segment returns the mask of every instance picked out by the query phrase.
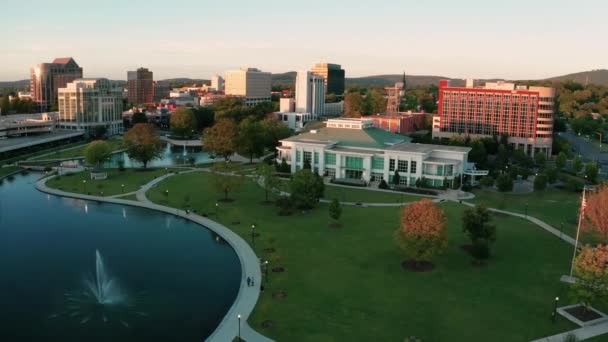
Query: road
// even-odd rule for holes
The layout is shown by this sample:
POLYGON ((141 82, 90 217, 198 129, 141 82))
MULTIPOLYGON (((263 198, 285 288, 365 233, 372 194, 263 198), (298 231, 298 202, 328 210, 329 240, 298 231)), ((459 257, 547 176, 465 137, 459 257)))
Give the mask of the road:
POLYGON ((560 136, 568 140, 572 145, 575 150, 575 153, 581 155, 585 162, 593 161, 597 162, 600 169, 601 174, 604 178, 608 177, 608 152, 604 146, 608 144, 603 144, 603 151, 600 152, 599 147, 591 141, 589 141, 583 136, 577 136, 568 126, 568 131, 560 133, 560 136))

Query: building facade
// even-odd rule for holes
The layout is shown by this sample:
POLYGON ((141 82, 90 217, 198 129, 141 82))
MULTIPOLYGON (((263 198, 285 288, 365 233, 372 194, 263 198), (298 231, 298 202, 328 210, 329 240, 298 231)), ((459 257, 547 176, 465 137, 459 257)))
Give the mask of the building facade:
POLYGON ((65 87, 70 82, 83 77, 83 69, 76 63, 74 59, 70 57, 64 58, 57 58, 51 63, 43 63, 35 66, 30 69, 30 91, 32 99, 37 105, 39 111, 48 111, 58 104, 58 89, 65 87))
POLYGON ((242 68, 239 70, 227 71, 225 74, 225 94, 227 95, 238 96, 243 98, 246 105, 253 106, 259 103, 267 102, 271 102, 271 73, 267 72, 263 72, 258 69, 252 68, 242 68))
POLYGON ((122 98, 122 90, 114 86, 108 79, 102 78, 94 79, 78 79, 70 83, 64 88, 59 89, 59 107, 58 128, 72 130, 83 130, 91 134, 96 126, 102 126, 106 128, 107 134, 112 135, 121 133, 123 125, 121 116, 123 111, 122 98))
POLYGON ((486 137, 506 135, 510 144, 515 148, 523 150, 526 154, 533 156, 537 153, 542 153, 547 156, 551 156, 553 125, 555 89, 546 87, 518 86, 512 83, 498 82, 486 83, 485 87, 474 87, 473 82, 468 81, 466 87, 450 87, 448 80, 441 80, 439 88, 439 96, 438 113, 433 119, 433 137, 448 138, 454 135, 464 135, 472 137, 486 137))
POLYGON ((398 112, 400 113, 388 114, 379 114, 368 118, 374 122, 374 127, 382 129, 391 132, 401 134, 405 134, 424 129, 426 118, 428 114, 424 113, 398 112))
POLYGON ((325 92, 324 77, 314 75, 310 72, 306 71, 301 71, 297 73, 295 88, 295 111, 302 113, 310 113, 316 116, 324 115, 325 111, 324 109, 325 103, 325 92))
POLYGON ((277 112, 279 113, 274 113, 275 119, 281 122, 287 126, 291 129, 297 132, 301 131, 305 126, 309 122, 317 120, 317 116, 310 113, 288 112, 277 112))
POLYGON ((153 79, 153 73, 146 68, 138 68, 136 71, 127 71, 128 102, 136 105, 141 104, 150 104, 154 103, 154 95, 155 87, 153 79))
POLYGON ((157 103, 161 101, 161 100, 169 97, 170 90, 170 86, 169 83, 157 81, 155 81, 154 84, 154 102, 157 103))
POLYGON ((441 186, 447 183, 451 184, 475 167, 467 161, 470 148, 462 147, 411 143, 409 138, 373 127, 373 121, 366 119, 329 119, 326 127, 281 140, 278 149, 277 163, 285 160, 291 167, 291 172, 296 172, 308 164, 315 173, 329 178, 371 182, 379 182, 383 180, 392 184, 396 171, 399 175, 399 184, 405 186, 415 186, 421 182, 429 186, 441 186))
POLYGON ((345 71, 341 67, 341 65, 328 63, 318 63, 313 67, 311 71, 315 75, 324 77, 325 86, 325 90, 326 94, 334 94, 340 96, 344 95, 345 87, 345 71))
POLYGON ((211 79, 211 88, 213 88, 216 90, 214 91, 220 92, 224 91, 224 79, 219 75, 214 75, 211 79))

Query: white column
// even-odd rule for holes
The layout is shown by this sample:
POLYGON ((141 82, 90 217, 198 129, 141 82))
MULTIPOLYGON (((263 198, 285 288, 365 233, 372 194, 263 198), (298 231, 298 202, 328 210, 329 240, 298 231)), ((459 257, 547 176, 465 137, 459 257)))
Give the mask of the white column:
POLYGON ((371 156, 365 156, 367 157, 363 157, 363 177, 366 182, 369 182, 371 178, 371 156))
POLYGON ((342 165, 342 155, 338 153, 335 153, 336 157, 336 178, 344 178, 341 165, 342 165))

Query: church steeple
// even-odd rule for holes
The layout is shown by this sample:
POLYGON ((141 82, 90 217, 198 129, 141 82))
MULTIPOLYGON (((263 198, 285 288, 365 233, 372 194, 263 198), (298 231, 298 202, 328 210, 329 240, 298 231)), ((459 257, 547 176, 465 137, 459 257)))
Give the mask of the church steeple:
POLYGON ((403 89, 407 88, 406 87, 406 79, 405 72, 403 72, 403 77, 402 81, 403 85, 403 89))

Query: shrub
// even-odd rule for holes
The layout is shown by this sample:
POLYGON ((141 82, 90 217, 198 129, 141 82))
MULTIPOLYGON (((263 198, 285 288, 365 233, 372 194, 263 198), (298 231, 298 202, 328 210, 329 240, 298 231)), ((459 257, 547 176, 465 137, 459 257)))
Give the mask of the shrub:
POLYGON ((512 191, 513 189, 513 180, 510 175, 506 174, 502 174, 497 177, 496 181, 497 187, 499 191, 504 192, 512 191))
POLYGON ((487 187, 491 187, 494 185, 494 181, 493 177, 489 176, 484 176, 486 177, 481 178, 480 183, 482 186, 487 187))
POLYGON ((479 239, 474 241, 471 247, 471 256, 477 260, 479 261, 486 260, 489 258, 490 254, 490 249, 487 241, 486 241, 482 239, 479 239))
POLYGON ((547 183, 547 179, 546 175, 542 174, 539 174, 535 177, 533 186, 535 191, 541 191, 545 190, 547 183))
POLYGON ((379 189, 388 189, 389 187, 385 180, 383 180, 385 179, 381 180, 378 186, 379 189))
POLYGON ((472 185, 467 183, 467 184, 462 185, 461 190, 462 188, 462 191, 468 192, 472 191, 473 188, 472 185))

